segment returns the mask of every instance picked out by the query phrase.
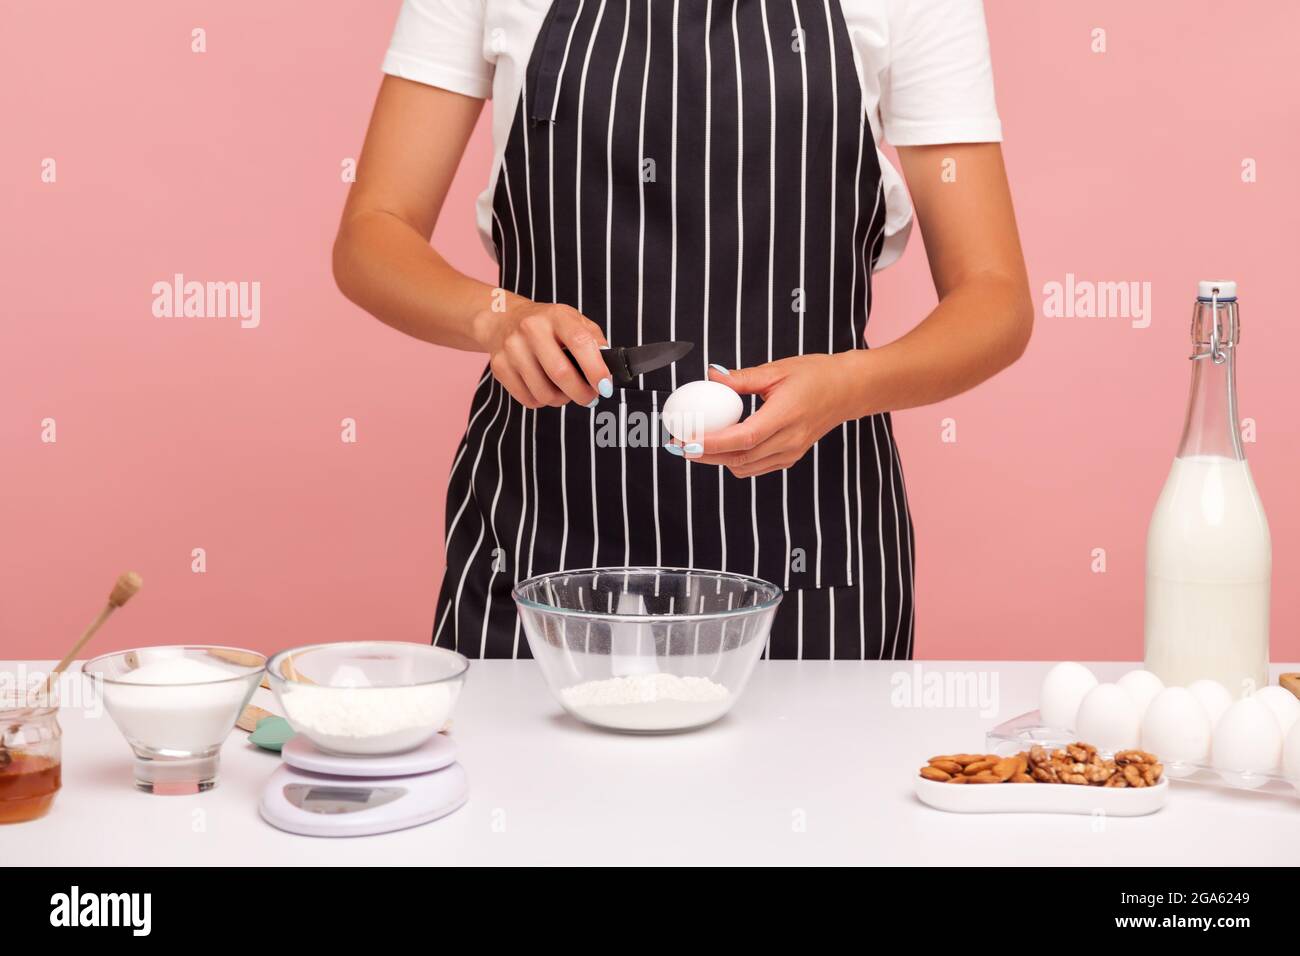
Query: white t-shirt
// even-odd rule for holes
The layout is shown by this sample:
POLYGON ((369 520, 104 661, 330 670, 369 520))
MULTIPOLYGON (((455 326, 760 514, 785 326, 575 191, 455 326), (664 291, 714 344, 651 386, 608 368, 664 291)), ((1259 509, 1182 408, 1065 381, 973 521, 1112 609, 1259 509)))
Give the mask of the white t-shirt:
MULTIPOLYGON (((861 65, 864 102, 877 145, 886 199, 885 242, 876 269, 896 261, 906 244, 913 213, 901 176, 878 150, 882 140, 896 146, 1001 141, 1001 126, 996 108, 986 25, 981 0, 842 0, 840 4, 861 65)), ((404 0, 383 69, 386 73, 471 96, 513 105, 519 96, 536 36, 552 0, 404 0)), ((491 210, 493 191, 508 138, 513 111, 505 107, 493 113, 494 164, 489 181, 477 204, 478 226, 485 245, 491 253, 491 210)))

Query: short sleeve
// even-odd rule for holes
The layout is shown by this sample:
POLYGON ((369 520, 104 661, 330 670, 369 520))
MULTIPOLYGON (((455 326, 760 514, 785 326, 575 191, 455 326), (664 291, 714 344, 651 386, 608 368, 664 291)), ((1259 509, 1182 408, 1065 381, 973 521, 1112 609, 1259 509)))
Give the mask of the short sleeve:
POLYGON ((981 0, 891 0, 889 65, 882 86, 880 108, 885 139, 894 146, 928 145, 955 142, 1000 142, 1003 136, 996 107, 987 28, 981 0))
POLYGON ((491 95, 493 66, 484 56, 484 0, 404 0, 383 66, 385 73, 485 100, 491 95))

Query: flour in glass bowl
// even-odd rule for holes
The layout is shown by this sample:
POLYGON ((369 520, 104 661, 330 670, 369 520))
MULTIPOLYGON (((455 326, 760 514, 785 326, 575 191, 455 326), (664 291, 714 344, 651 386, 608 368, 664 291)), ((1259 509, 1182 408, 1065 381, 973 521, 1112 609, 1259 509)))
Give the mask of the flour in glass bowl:
POLYGON ((703 725, 719 718, 730 708, 732 698, 728 688, 707 678, 660 673, 651 673, 589 681, 563 689, 561 693, 562 702, 569 711, 584 721, 611 729, 648 732, 678 730, 703 725))
POLYGON ((296 684, 281 693, 281 701, 291 725, 318 746, 334 753, 362 755, 396 753, 418 746, 444 726, 454 705, 459 688, 457 684, 435 683, 400 687, 336 687, 296 684))

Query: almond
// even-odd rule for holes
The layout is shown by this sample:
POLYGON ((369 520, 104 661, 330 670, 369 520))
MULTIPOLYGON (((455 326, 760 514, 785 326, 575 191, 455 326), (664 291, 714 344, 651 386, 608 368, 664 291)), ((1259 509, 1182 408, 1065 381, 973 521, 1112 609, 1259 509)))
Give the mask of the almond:
POLYGON ((927 766, 920 769, 920 776, 931 781, 943 782, 951 779, 951 775, 943 770, 933 766, 927 766))
POLYGON ((1008 757, 1000 760, 991 768, 992 772, 1002 781, 1008 780, 1020 770, 1016 757, 1008 757))

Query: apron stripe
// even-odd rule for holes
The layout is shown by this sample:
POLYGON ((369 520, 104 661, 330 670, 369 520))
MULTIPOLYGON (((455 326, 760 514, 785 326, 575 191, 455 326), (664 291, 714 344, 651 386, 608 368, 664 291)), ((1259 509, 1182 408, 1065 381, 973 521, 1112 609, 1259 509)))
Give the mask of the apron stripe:
MULTIPOLYGON (((522 569, 522 537, 528 513, 528 477, 529 471, 525 455, 527 434, 526 421, 528 417, 528 409, 522 409, 519 438, 520 513, 517 522, 514 552, 514 559, 511 566, 514 583, 518 584, 521 579, 520 573, 522 569)), ((521 625, 521 621, 518 615, 514 615, 514 630, 511 654, 512 659, 517 659, 521 625)))
POLYGON ((479 657, 484 656, 486 652, 488 625, 491 619, 493 590, 492 586, 499 572, 503 554, 500 541, 496 536, 496 513, 504 477, 504 469, 502 457, 504 439, 508 428, 512 412, 517 403, 508 400, 504 402, 506 413, 506 419, 497 435, 497 482, 491 505, 489 526, 493 531, 493 546, 490 577, 488 583, 485 612, 483 616, 480 638, 479 657))

